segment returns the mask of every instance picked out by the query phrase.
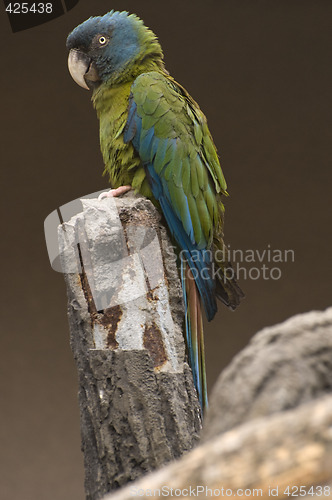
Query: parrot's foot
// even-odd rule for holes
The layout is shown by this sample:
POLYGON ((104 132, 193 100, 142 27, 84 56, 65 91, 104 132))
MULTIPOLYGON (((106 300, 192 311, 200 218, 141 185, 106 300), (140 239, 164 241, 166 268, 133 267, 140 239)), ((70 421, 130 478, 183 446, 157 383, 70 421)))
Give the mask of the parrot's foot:
POLYGON ((132 189, 131 186, 127 185, 125 186, 121 186, 115 189, 111 189, 110 191, 104 192, 99 195, 98 198, 99 201, 103 199, 104 198, 115 197, 120 196, 125 193, 132 189))

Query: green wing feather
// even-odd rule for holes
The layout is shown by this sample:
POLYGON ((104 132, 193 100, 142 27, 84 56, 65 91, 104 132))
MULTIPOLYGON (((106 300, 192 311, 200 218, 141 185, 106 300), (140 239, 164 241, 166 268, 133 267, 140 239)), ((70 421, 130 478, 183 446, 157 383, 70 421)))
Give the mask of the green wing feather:
POLYGON ((222 216, 223 206, 220 200, 220 194, 227 194, 225 180, 220 165, 215 147, 208 129, 206 119, 199 107, 183 87, 176 83, 171 77, 155 72, 139 75, 131 89, 133 97, 137 107, 137 113, 142 121, 142 129, 140 139, 141 144, 148 140, 152 126, 154 132, 152 141, 160 141, 154 151, 154 158, 149 157, 157 174, 162 177, 167 186, 175 212, 180 219, 188 235, 193 235, 198 248, 209 248, 213 242, 214 227, 222 226, 222 216), (188 222, 188 209, 192 225, 188 222))

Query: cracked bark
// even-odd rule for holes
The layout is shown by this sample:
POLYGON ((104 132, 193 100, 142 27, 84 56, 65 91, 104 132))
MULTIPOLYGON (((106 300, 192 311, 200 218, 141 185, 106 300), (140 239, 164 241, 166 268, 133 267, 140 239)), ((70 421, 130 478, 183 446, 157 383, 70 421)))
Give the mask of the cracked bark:
POLYGON ((60 258, 67 288, 71 346, 78 370, 82 445, 84 455, 86 499, 91 500, 102 498, 105 493, 120 487, 180 456, 194 447, 197 442, 201 426, 200 410, 190 370, 185 360, 185 348, 182 332, 183 316, 182 293, 175 261, 175 256, 165 230, 160 223, 159 214, 148 200, 130 194, 118 199, 82 200, 83 211, 59 227, 60 258))

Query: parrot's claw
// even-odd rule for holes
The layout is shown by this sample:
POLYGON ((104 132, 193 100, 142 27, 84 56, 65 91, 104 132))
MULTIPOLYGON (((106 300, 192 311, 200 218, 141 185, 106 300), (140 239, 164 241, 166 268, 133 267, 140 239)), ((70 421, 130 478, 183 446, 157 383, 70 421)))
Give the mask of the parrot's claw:
POLYGON ((109 191, 101 193, 98 197, 99 202, 100 201, 104 198, 107 198, 120 196, 125 193, 132 189, 131 186, 127 185, 125 186, 121 186, 115 189, 112 189, 109 191))

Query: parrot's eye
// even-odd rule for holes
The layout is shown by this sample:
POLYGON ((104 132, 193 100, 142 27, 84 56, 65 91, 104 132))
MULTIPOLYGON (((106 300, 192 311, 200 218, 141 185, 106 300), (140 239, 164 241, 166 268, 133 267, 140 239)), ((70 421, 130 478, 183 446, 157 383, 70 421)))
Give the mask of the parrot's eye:
POLYGON ((107 42, 107 38, 104 36, 100 36, 98 40, 99 44, 101 45, 105 45, 107 42))

